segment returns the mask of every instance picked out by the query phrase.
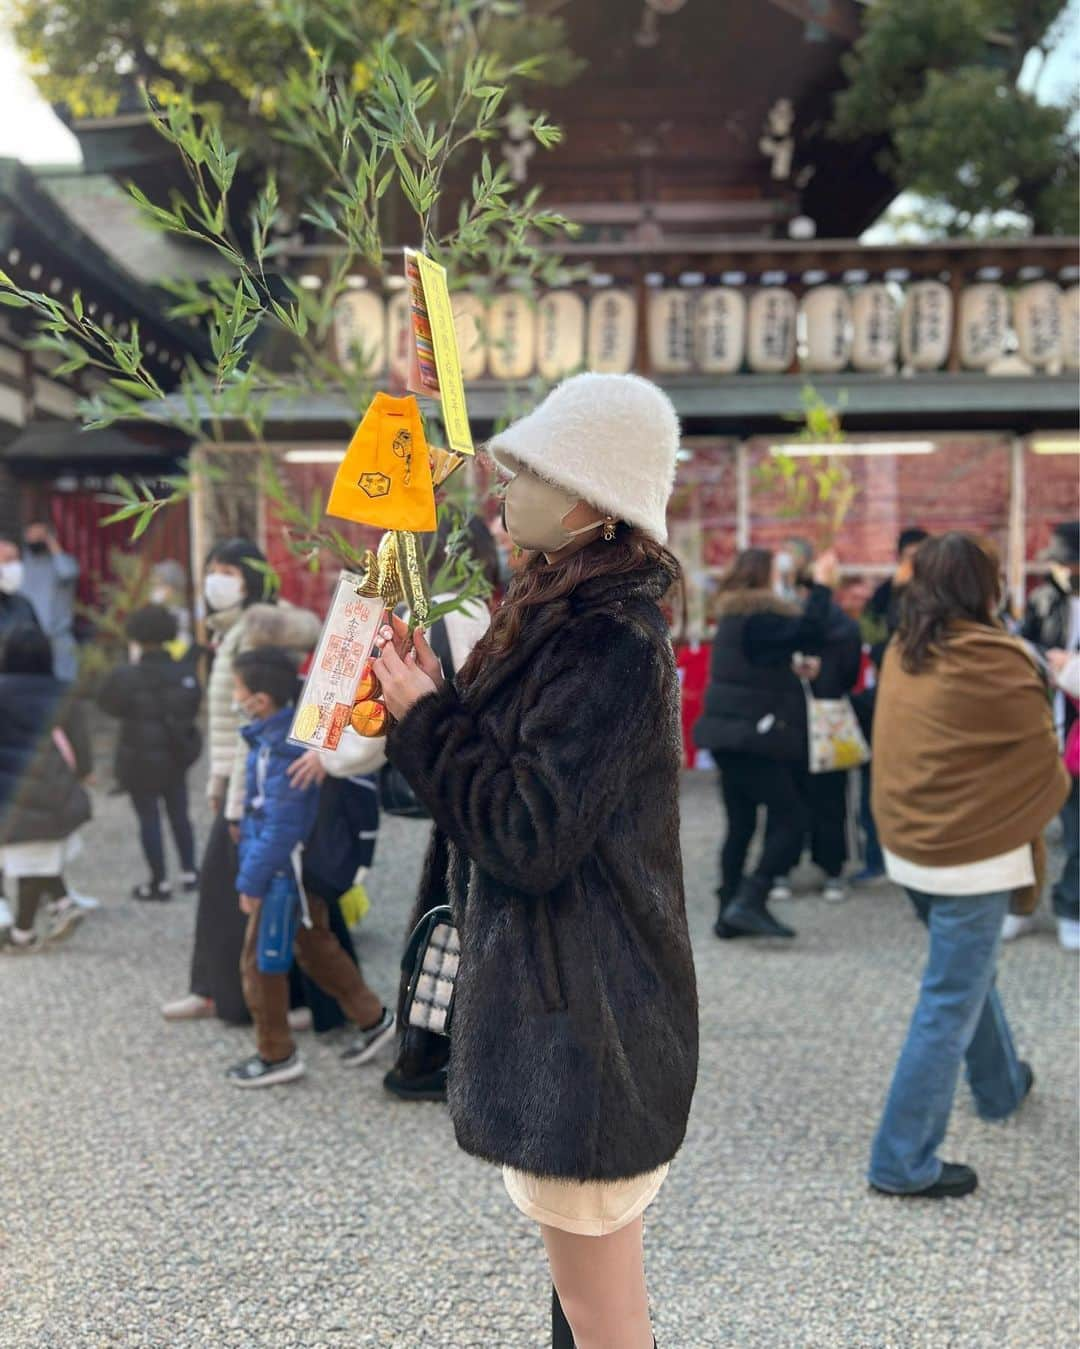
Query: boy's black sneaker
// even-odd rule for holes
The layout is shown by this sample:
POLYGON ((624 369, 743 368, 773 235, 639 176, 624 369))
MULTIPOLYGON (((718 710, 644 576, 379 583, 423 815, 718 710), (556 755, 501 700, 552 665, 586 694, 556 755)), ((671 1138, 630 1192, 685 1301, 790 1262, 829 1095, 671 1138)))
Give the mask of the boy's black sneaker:
POLYGON ((395 1033, 395 1015, 384 1007, 382 1015, 375 1025, 359 1032, 341 1055, 342 1060, 346 1066, 357 1066, 368 1062, 375 1057, 382 1048, 393 1041, 395 1033))
POLYGON ((444 1067, 423 1075, 409 1076, 401 1074, 399 1070, 393 1069, 384 1076, 383 1084, 386 1090, 403 1100, 446 1102, 447 1093, 447 1069, 444 1067))
POLYGON ((134 886, 131 892, 132 897, 140 901, 163 902, 170 900, 172 896, 171 888, 168 882, 158 882, 150 881, 134 886))
POLYGON ((273 1063, 268 1062, 256 1054, 226 1071, 226 1079, 234 1085, 241 1088, 267 1087, 292 1081, 304 1076, 305 1066, 298 1054, 295 1052, 286 1059, 273 1063))
POLYGON ((912 1192, 897 1192, 885 1190, 871 1183, 871 1187, 879 1193, 899 1198, 930 1199, 960 1198, 973 1193, 978 1187, 977 1173, 967 1165, 944 1162, 938 1181, 923 1189, 912 1192))

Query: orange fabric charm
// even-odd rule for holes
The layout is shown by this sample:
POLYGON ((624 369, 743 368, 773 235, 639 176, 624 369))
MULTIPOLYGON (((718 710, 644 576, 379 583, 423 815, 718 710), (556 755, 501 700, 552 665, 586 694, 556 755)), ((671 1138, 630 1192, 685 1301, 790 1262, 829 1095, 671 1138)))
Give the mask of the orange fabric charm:
POLYGON ((411 396, 396 398, 379 391, 374 398, 352 438, 345 457, 336 474, 327 507, 327 514, 393 531, 432 532, 437 529, 436 512, 430 458, 416 399, 411 396))

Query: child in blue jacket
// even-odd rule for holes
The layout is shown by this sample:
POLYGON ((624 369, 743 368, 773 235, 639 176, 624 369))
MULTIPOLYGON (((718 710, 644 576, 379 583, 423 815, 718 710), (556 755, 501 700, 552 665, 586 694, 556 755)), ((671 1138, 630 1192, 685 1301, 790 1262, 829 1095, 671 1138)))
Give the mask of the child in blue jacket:
MULTIPOLYGON (((294 785, 287 772, 304 750, 288 742, 297 685, 295 659, 282 649, 263 647, 239 655, 234 659, 235 699, 249 721, 242 732, 250 747, 247 764, 245 813, 241 831, 237 884, 240 906, 248 918, 241 960, 241 975, 245 999, 256 1029, 257 1054, 229 1069, 226 1077, 237 1087, 261 1087, 294 1080, 305 1073, 288 1026, 289 990, 288 972, 268 973, 259 969, 258 954, 262 904, 275 877, 293 875, 293 852, 312 833, 318 810, 319 788, 294 785)), ((330 929, 327 901, 307 887, 309 925, 298 926, 294 950, 299 965, 314 983, 337 1000, 360 1032, 342 1056, 349 1065, 366 1062, 393 1038, 394 1018, 366 983, 330 929)))

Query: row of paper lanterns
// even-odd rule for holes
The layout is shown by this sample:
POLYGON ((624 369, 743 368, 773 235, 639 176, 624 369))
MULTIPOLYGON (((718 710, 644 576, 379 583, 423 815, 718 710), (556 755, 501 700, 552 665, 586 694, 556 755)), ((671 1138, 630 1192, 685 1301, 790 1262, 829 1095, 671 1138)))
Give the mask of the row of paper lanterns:
MULTIPOLYGON (((1009 354, 1010 334, 1015 334, 1016 355, 1033 370, 1080 370, 1080 286, 1064 290, 1049 280, 1029 283, 1011 292, 998 283, 981 282, 962 289, 957 307, 949 286, 930 279, 907 285, 899 306, 892 287, 874 282, 851 290, 834 284, 812 288, 800 299, 787 288, 771 286, 748 292, 730 287, 662 288, 648 293, 647 327, 650 369, 658 375, 759 373, 780 374, 797 362, 804 371, 886 373, 900 367, 928 373, 945 367, 955 340, 962 368, 990 372, 1009 354)), ((536 374, 551 381, 581 368, 620 373, 633 370, 637 351, 637 300, 631 291, 608 287, 585 296, 573 290, 552 291, 533 301, 519 292, 505 292, 486 302, 468 293, 453 296, 464 379, 521 380, 536 374)), ((335 327, 339 356, 349 362, 362 352, 371 369, 404 378, 408 368, 410 315, 405 292, 393 293, 386 302, 374 291, 359 290, 342 297, 335 327)))

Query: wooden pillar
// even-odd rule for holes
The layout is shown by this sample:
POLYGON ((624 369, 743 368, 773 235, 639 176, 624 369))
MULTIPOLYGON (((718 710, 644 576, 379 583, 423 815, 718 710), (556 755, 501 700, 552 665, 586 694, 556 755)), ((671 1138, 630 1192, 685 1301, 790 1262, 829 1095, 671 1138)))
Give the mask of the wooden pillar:
POLYGON ((1026 582, 1026 484, 1025 445, 1023 437, 1013 434, 1010 445, 1010 486, 1006 564, 1007 583, 1011 600, 1022 612, 1025 600, 1026 582))
POLYGON ((741 438, 736 447, 736 547, 739 552, 750 546, 751 529, 750 524, 750 473, 751 469, 749 444, 741 438))

